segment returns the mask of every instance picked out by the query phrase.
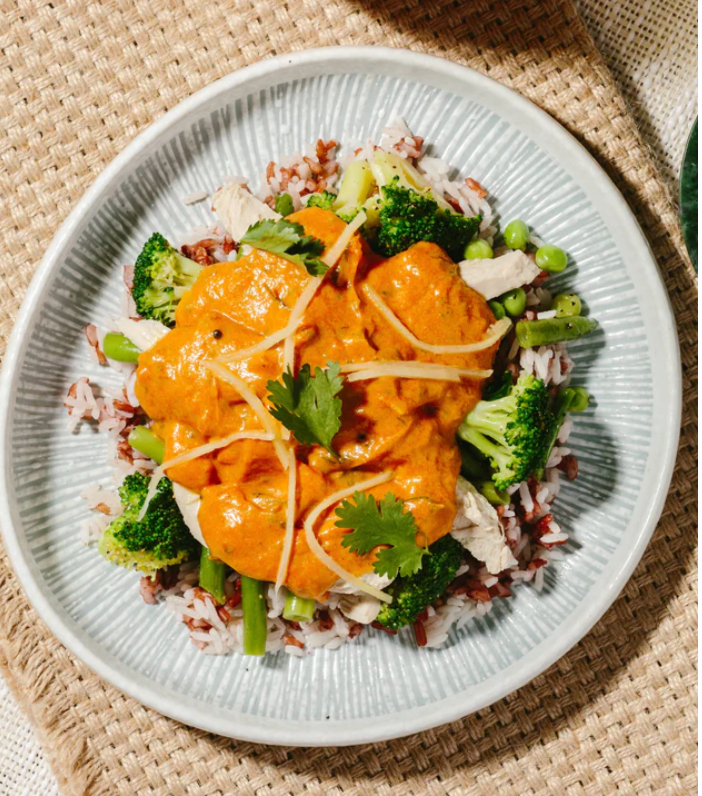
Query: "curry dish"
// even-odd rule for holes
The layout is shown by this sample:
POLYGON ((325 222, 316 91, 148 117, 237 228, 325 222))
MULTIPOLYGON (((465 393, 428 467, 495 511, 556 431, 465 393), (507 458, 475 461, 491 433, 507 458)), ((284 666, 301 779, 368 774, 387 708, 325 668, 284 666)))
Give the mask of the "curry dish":
POLYGON ((257 194, 240 178, 227 179, 211 195, 212 222, 190 231, 177 247, 155 230, 124 274, 123 313, 84 330, 95 361, 120 371, 124 385, 118 394, 96 393, 85 376, 72 385, 65 400, 71 430, 85 419, 106 433, 115 487, 93 484, 82 494, 99 517, 87 521, 83 535, 109 563, 141 572, 140 594, 147 603, 165 602, 188 627, 191 642, 207 654, 283 652, 300 658, 314 648, 335 649, 373 628, 392 636, 410 627, 418 646, 440 647, 468 621, 481 617, 520 584, 545 585, 544 567, 559 559, 568 538, 552 512, 562 480, 577 477, 578 461, 566 444, 574 413, 588 409, 588 392, 568 385, 573 364, 565 344, 597 329, 577 293, 551 293, 548 278, 569 266, 566 252, 540 240, 522 219, 513 219, 500 231, 485 188, 473 177, 449 179, 450 165, 423 153, 424 143, 400 120, 386 128, 380 140, 352 149, 337 161, 338 141, 320 139, 306 151, 269 165, 257 194))
MULTIPOLYGON (((461 421, 481 398, 482 380, 472 379, 450 384, 441 381, 385 377, 344 386, 342 427, 335 439, 336 457, 321 447, 297 447, 298 473, 296 536, 285 585, 303 597, 319 598, 339 579, 309 550, 300 527, 307 512, 329 495, 381 471, 392 470, 393 479, 371 491, 379 498, 389 492, 402 499, 415 517, 422 544, 430 544, 450 532, 456 512, 455 490, 461 462, 454 436, 461 421)), ((220 381, 201 363, 252 345, 284 326, 309 277, 296 264, 256 248, 238 260, 209 267, 177 305, 175 329, 140 357, 135 394, 166 444, 166 461, 208 441, 239 431, 263 428, 235 388, 220 381)), ((437 356, 414 348, 389 325, 365 298, 361 286, 371 284, 400 319, 420 340, 436 344, 466 344, 481 340, 495 319, 485 299, 461 280, 457 266, 436 244, 421 242, 385 260, 372 253, 357 233, 334 269, 330 270, 308 307, 295 338, 295 362, 324 367, 330 359, 342 364, 379 360, 416 360, 469 368, 491 368, 497 344, 480 352, 437 356)), ((275 581, 285 533, 288 478, 269 441, 240 440, 215 453, 168 469, 168 478, 203 495, 198 519, 210 553, 243 574, 262 581, 275 581)), ((267 381, 281 377, 282 345, 229 366, 264 400, 267 381)), ((356 576, 372 571, 375 554, 358 555, 341 546, 342 528, 336 527, 332 510, 317 527, 317 537, 327 552, 356 576)), ((333 212, 310 207, 287 217, 330 247, 346 226, 333 212)))

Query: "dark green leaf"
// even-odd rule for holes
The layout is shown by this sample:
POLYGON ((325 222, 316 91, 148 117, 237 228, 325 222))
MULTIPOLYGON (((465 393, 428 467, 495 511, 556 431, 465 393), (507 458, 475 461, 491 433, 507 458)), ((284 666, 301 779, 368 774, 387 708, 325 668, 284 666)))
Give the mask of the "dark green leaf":
POLYGON ((379 550, 374 565, 374 570, 377 574, 395 578, 398 573, 404 577, 415 574, 421 569, 423 557, 428 554, 427 549, 416 545, 415 536, 418 530, 412 512, 403 512, 404 502, 389 492, 378 504, 373 495, 356 492, 353 496, 354 504, 345 499, 335 512, 339 519, 336 523, 336 527, 352 529, 352 533, 346 534, 342 539, 342 545, 359 554, 367 554, 380 545, 389 545, 390 547, 379 550))
POLYGON ((324 252, 324 245, 322 241, 311 236, 306 236, 302 225, 282 219, 276 221, 265 219, 251 226, 241 239, 241 243, 273 253, 305 268, 311 275, 318 276, 323 275, 328 268, 318 257, 324 252))
POLYGON ((343 378, 340 374, 340 365, 335 362, 329 362, 326 370, 317 367, 313 377, 309 365, 305 364, 300 369, 296 379, 289 373, 283 373, 283 382, 269 381, 267 385, 270 394, 269 399, 273 406, 270 413, 292 432, 298 442, 305 445, 319 444, 334 454, 331 442, 341 426, 342 401, 337 396, 343 385, 343 378))

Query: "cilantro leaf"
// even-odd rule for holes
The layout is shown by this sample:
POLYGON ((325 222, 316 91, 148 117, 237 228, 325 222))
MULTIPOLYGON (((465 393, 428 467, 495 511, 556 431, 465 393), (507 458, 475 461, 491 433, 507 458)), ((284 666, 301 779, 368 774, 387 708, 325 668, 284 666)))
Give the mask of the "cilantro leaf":
POLYGON ((318 258, 324 251, 324 243, 317 238, 305 235, 303 225, 283 219, 276 220, 266 219, 258 222, 249 227, 240 242, 275 254, 303 267, 313 276, 322 276, 329 268, 318 258))
POLYGON ((328 362, 326 371, 317 367, 313 377, 309 365, 305 364, 300 369, 296 379, 288 372, 283 374, 283 382, 269 381, 266 386, 270 393, 268 397, 272 404, 271 414, 293 433, 298 442, 305 445, 319 444, 334 454, 331 444, 333 438, 341 426, 342 401, 336 396, 341 391, 344 379, 340 374, 340 365, 335 362, 328 362))
POLYGON ((428 550, 416 544, 415 535, 418 531, 414 517, 411 512, 403 512, 404 501, 389 493, 377 504, 373 495, 356 492, 353 496, 355 504, 345 499, 335 512, 339 519, 336 523, 336 527, 353 529, 351 533, 345 535, 341 541, 342 545, 357 553, 367 554, 380 545, 390 545, 391 547, 378 550, 373 570, 379 575, 396 577, 398 573, 404 577, 416 574, 422 568, 422 558, 428 554, 428 550))

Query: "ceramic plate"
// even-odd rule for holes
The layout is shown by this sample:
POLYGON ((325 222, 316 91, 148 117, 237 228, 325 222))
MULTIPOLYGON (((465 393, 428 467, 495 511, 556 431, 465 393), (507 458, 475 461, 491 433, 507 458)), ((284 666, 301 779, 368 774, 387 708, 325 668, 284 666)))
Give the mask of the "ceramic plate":
POLYGON ((680 417, 680 371, 674 321, 652 254, 626 203, 593 159, 557 123, 526 100, 480 74, 437 58, 378 48, 328 48, 268 60, 224 78, 189 98, 143 133, 101 174, 57 234, 28 292, 4 364, 0 400, 2 428, 0 495, 5 545, 32 604, 56 636, 97 673, 129 695, 173 718, 221 734, 259 742, 295 745, 333 745, 369 742, 405 735, 465 716, 522 686, 559 658, 589 630, 618 594, 640 558, 661 511, 673 468, 680 417), (80 545, 78 525, 88 514, 78 494, 87 482, 110 482, 103 439, 87 424, 69 435, 62 402, 68 386, 83 374, 104 384, 111 374, 89 363, 83 324, 118 313, 123 264, 133 262, 143 241, 156 228, 171 237, 211 218, 206 202, 186 208, 179 199, 196 189, 214 190, 226 174, 244 174, 255 182, 268 161, 325 136, 345 141, 379 137, 383 125, 398 113, 461 173, 488 186, 500 218, 526 218, 541 237, 566 249, 574 262, 554 283, 579 292, 601 329, 569 347, 576 364, 574 384, 585 385, 596 398, 589 410, 578 418, 569 444, 579 456, 580 477, 562 490, 555 514, 570 536, 565 560, 547 569, 545 591, 520 587, 512 600, 497 600, 493 612, 455 632, 441 650, 418 650, 410 634, 394 638, 370 630, 355 644, 299 659, 280 654, 259 659, 203 656, 189 643, 187 631, 166 609, 145 605, 139 597, 137 575, 105 564, 95 550, 80 545))

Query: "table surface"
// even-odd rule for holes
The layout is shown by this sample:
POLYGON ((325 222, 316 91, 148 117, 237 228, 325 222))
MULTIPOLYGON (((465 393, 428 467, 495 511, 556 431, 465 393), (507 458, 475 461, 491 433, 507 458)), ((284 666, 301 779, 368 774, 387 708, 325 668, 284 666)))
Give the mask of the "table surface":
MULTIPOLYGON (((676 0, 675 4, 660 0, 622 0, 614 4, 609 0, 579 0, 578 5, 591 33, 613 72, 621 91, 630 105, 646 141, 651 148, 663 176, 675 197, 678 192, 678 173, 688 135, 697 112, 697 8, 694 0, 676 0)), ((59 796, 57 783, 46 763, 32 729, 3 680, 0 677, 0 796, 59 796)))

